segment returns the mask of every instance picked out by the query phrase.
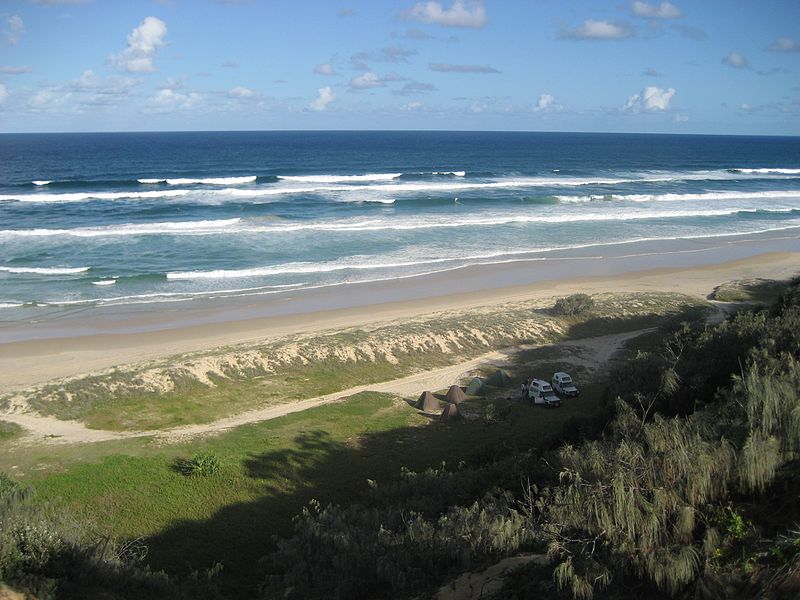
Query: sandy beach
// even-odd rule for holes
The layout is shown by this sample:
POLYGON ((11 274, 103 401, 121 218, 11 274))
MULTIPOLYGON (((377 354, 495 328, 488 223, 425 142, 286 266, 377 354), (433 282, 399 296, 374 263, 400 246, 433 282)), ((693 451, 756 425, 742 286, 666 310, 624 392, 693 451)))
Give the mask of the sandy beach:
POLYGON ((691 241, 630 244, 625 254, 605 255, 596 247, 585 253, 546 261, 524 260, 476 266, 400 280, 344 285, 269 296, 224 298, 194 303, 149 305, 145 308, 96 307, 79 313, 65 313, 37 322, 7 322, 0 326, 0 380, 7 391, 126 364, 144 362, 182 353, 210 350, 219 347, 382 322, 397 321, 439 311, 455 311, 519 301, 551 298, 581 292, 673 291, 704 298, 718 285, 731 280, 756 278, 785 279, 800 273, 800 241, 796 232, 780 232, 769 235, 691 241))

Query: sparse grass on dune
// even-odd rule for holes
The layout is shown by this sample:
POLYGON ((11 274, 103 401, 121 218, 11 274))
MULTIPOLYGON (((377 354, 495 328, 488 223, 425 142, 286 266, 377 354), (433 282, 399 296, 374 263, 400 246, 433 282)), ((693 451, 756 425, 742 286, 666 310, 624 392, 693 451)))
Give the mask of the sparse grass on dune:
POLYGON ((4 441, 13 439, 19 436, 23 433, 23 429, 18 425, 14 423, 9 422, 0 420, 0 441, 4 441))
POLYGON ((722 302, 744 303, 755 304, 770 304, 776 301, 780 293, 785 287, 785 282, 766 279, 748 279, 728 282, 716 287, 711 295, 712 299, 722 302))
POLYGON ((378 326, 371 329, 355 329, 274 343, 216 350, 212 353, 187 355, 157 365, 123 368, 42 387, 24 394, 29 405, 41 413, 61 418, 82 420, 91 428, 114 430, 160 429, 189 424, 204 423, 255 408, 260 408, 341 391, 355 386, 390 380, 424 370, 455 364, 490 351, 519 344, 543 344, 563 339, 588 337, 647 327, 667 315, 686 316, 704 310, 704 304, 681 294, 659 293, 603 294, 594 296, 592 311, 573 316, 553 316, 542 304, 525 303, 472 311, 462 314, 442 314, 408 322, 378 326))

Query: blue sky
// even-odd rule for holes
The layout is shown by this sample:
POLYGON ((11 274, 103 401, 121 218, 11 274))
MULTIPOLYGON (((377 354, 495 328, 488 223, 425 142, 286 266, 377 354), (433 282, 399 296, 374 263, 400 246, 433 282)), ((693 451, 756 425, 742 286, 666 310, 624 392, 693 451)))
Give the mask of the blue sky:
POLYGON ((461 0, 0 0, 0 132, 274 129, 432 129, 649 132, 800 135, 800 1, 682 0, 667 1, 461 0))

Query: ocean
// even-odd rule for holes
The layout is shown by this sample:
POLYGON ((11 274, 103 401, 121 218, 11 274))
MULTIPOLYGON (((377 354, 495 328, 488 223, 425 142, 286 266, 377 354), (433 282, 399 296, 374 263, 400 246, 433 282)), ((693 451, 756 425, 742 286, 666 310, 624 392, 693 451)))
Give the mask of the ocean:
POLYGON ((84 307, 190 301, 202 298, 276 294, 288 290, 408 277, 471 265, 533 259, 544 262, 577 253, 610 252, 643 240, 703 239, 800 228, 800 138, 659 135, 480 132, 190 132, 177 133, 0 134, 0 320, 34 319, 39 315, 84 307))

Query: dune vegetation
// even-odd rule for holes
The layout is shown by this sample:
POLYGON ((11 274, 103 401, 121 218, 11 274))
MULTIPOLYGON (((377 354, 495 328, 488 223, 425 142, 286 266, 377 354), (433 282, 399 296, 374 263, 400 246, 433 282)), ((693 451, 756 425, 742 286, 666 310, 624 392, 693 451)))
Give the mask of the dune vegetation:
POLYGON ((800 281, 784 287, 773 307, 742 310, 720 323, 708 323, 702 310, 667 311, 671 318, 659 318, 655 310, 614 317, 612 298, 573 298, 536 318, 560 319, 562 339, 660 326, 626 342, 627 355, 583 386, 583 395, 552 411, 506 401, 533 368, 545 372, 563 361, 569 346, 531 347, 515 355, 509 386, 465 402, 470 419, 450 422, 435 421, 394 396, 368 393, 275 420, 239 427, 220 435, 168 445, 139 440, 18 452, 17 433, 0 442, 12 451, 1 466, 11 474, 11 459, 21 476, 3 476, 0 485, 0 579, 16 590, 42 597, 169 598, 330 598, 427 597, 463 572, 478 571, 509 557, 526 557, 494 593, 497 598, 522 598, 545 594, 566 598, 676 597, 681 598, 794 598, 800 590, 800 485, 796 477, 800 446, 800 281))

